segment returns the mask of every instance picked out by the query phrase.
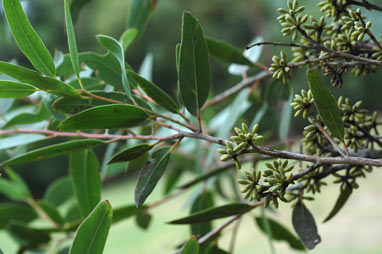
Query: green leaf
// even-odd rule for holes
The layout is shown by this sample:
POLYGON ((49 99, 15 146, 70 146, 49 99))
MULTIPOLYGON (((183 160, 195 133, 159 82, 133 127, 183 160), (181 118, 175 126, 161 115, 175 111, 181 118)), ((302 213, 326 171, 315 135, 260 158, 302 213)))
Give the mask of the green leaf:
POLYGON ((138 177, 137 184, 135 190, 135 202, 138 207, 142 205, 154 189, 159 180, 162 176, 165 170, 169 160, 170 156, 170 147, 163 147, 155 151, 151 156, 151 163, 145 165, 141 170, 138 177))
POLYGON ((76 140, 44 147, 26 153, 12 158, 2 163, 1 166, 15 164, 19 164, 46 159, 63 155, 67 154, 74 151, 86 149, 104 144, 104 142, 100 140, 94 139, 88 139, 84 140, 76 140))
POLYGON ((237 203, 233 203, 231 204, 225 205, 217 207, 210 208, 190 215, 180 219, 174 220, 167 223, 172 224, 191 224, 195 223, 208 222, 212 220, 223 218, 235 215, 246 213, 255 208, 254 206, 246 205, 248 204, 237 203))
POLYGON ((153 62, 154 58, 153 53, 149 53, 151 52, 147 53, 143 61, 142 62, 138 72, 139 75, 149 81, 152 81, 152 76, 153 62))
POLYGON ((111 158, 107 164, 110 164, 118 162, 124 162, 133 160, 139 157, 149 151, 152 147, 151 145, 144 143, 143 144, 139 144, 135 146, 130 147, 116 154, 111 158))
MULTIPOLYGON (((75 203, 71 203, 65 214, 65 221, 68 223, 76 224, 78 221, 82 221, 82 218, 81 211, 76 201, 75 203)), ((78 225, 74 227, 73 227, 72 231, 76 230, 76 229, 78 225)))
POLYGON ((53 183, 50 184, 44 193, 44 200, 56 206, 60 206, 72 197, 74 193, 73 186, 73 184, 71 178, 67 176, 56 179, 53 183))
MULTIPOLYGON (((101 80, 97 78, 91 77, 89 78, 81 78, 82 83, 86 90, 90 91, 95 90, 100 90, 104 88, 105 87, 105 83, 101 80)), ((78 79, 73 79, 75 80, 71 80, 68 84, 71 86, 76 89, 82 89, 79 83, 78 79)))
MULTIPOLYGON (((277 222, 276 221, 269 218, 266 218, 267 222, 268 221, 273 240, 282 241, 286 241, 289 245, 292 248, 298 250, 305 250, 305 247, 296 236, 295 236, 286 228, 282 225, 277 222)), ((256 216, 255 221, 258 227, 265 233, 267 233, 265 225, 263 218, 257 217, 256 216)))
POLYGON ((79 74, 81 70, 81 68, 78 53, 75 34, 71 15, 70 8, 68 2, 68 0, 64 0, 65 14, 65 21, 67 33, 68 40, 68 44, 70 56, 73 68, 74 71, 78 79, 79 78, 80 78, 79 74))
POLYGON ((78 92, 72 87, 57 79, 45 76, 40 75, 38 72, 19 66, 0 61, 0 73, 3 73, 11 77, 20 81, 21 82, 29 84, 41 90, 54 94, 64 96, 71 96, 80 97, 80 93, 78 92))
POLYGON ((19 0, 3 0, 3 4, 5 15, 14 38, 20 49, 38 71, 48 76, 54 77, 56 72, 54 63, 52 57, 42 41, 38 35, 29 22, 27 17, 24 12, 21 4, 19 0))
POLYGON ((126 175, 127 175, 131 173, 139 170, 143 167, 144 167, 147 162, 148 162, 149 158, 149 153, 144 153, 144 154, 133 160, 129 161, 126 167, 125 171, 126 175))
POLYGON ((199 254, 199 244, 197 238, 194 236, 192 236, 185 244, 182 249, 181 254, 199 254))
POLYGON ((292 115, 292 108, 290 104, 292 103, 294 98, 294 93, 292 88, 288 99, 288 100, 283 102, 282 110, 281 113, 281 117, 279 127, 279 136, 281 140, 281 141, 285 142, 287 138, 289 132, 292 115))
POLYGON ((113 104, 111 105, 99 106, 85 110, 77 114, 72 116, 60 123, 58 127, 59 131, 68 131, 81 130, 100 129, 127 128, 133 127, 145 121, 148 117, 147 113, 141 109, 135 106, 127 105, 113 104))
POLYGON ((10 221, 15 221, 19 222, 28 223, 38 218, 38 214, 31 208, 25 205, 16 203, 1 203, 0 206, 0 229, 4 228, 10 221))
POLYGON ((352 193, 352 188, 350 188, 347 184, 343 190, 342 189, 339 196, 335 204, 335 205, 329 214, 325 219, 323 222, 327 222, 337 214, 345 204, 352 193))
POLYGON ((42 210, 46 213, 48 217, 54 221, 57 225, 62 225, 64 224, 64 220, 58 211, 56 207, 52 204, 46 201, 42 200, 38 201, 38 204, 42 210))
POLYGON ((122 70, 119 62, 110 52, 104 55, 100 55, 92 52, 89 52, 80 54, 80 61, 83 62, 91 68, 97 70, 96 74, 99 78, 103 80, 108 84, 112 85, 117 88, 123 88, 122 79, 122 70))
POLYGON ((100 44, 105 48, 110 51, 111 54, 119 61, 121 69, 122 84, 125 92, 128 96, 130 99, 132 96, 129 83, 129 82, 127 78, 125 64, 124 54, 124 50, 122 46, 118 41, 111 37, 104 35, 97 35, 97 38, 100 44))
POLYGON ((313 217, 309 210, 305 206, 300 200, 293 210, 292 216, 292 220, 293 226, 296 232, 300 239, 308 249, 312 249, 322 241, 317 231, 317 227, 313 217))
MULTIPOLYGON (((94 108, 92 107, 112 104, 113 103, 93 98, 75 98, 63 97, 53 101, 52 108, 56 111, 63 113, 72 114, 76 114, 87 109, 94 108)), ((131 102, 124 93, 120 92, 93 91, 92 93, 98 96, 104 97, 110 99, 126 103, 131 102)))
POLYGON ((36 247, 40 244, 44 244, 49 242, 50 240, 50 236, 48 232, 44 230, 32 228, 20 223, 12 223, 7 226, 6 230, 21 246, 36 247))
POLYGON ((91 149, 87 150, 79 151, 71 153, 70 158, 70 171, 72 182, 73 182, 74 190, 81 213, 83 217, 86 217, 94 208, 99 202, 101 197, 101 178, 99 172, 99 164, 96 156, 91 149))
POLYGON ((122 45, 125 52, 131 44, 135 39, 137 36, 139 31, 137 29, 133 28, 129 28, 121 35, 120 40, 119 40, 122 45))
POLYGON ((208 48, 209 54, 217 59, 229 64, 234 63, 244 65, 248 65, 252 66, 253 65, 251 61, 243 55, 242 50, 240 50, 233 46, 223 41, 217 40, 210 38, 206 37, 206 41, 208 48))
POLYGON ((130 71, 127 71, 127 75, 132 79, 143 89, 146 94, 158 104, 169 111, 173 113, 177 113, 178 111, 178 106, 174 99, 165 92, 160 88, 153 83, 149 81, 135 73, 130 71))
POLYGON ((130 7, 130 9, 128 19, 128 27, 131 28, 136 28, 138 31, 140 36, 143 32, 144 28, 145 28, 152 13, 156 6, 157 0, 132 0, 130 7))
MULTIPOLYGON (((191 209, 190 214, 193 214, 213 207, 214 206, 214 202, 213 195, 209 192, 203 192, 198 196, 197 196, 192 205, 191 209)), ((191 224, 191 235, 198 235, 202 236, 206 234, 212 230, 212 223, 210 222, 205 222, 201 223, 197 223, 191 224)))
POLYGON ((151 222, 152 218, 152 217, 149 213, 143 212, 139 213, 138 213, 135 218, 136 219, 135 221, 136 223, 141 229, 146 230, 147 230, 151 222))
POLYGON ((330 92, 323 84, 318 74, 317 68, 312 70, 308 70, 307 75, 310 89, 313 95, 315 105, 320 115, 322 120, 329 130, 333 136, 339 138, 337 139, 343 140, 344 136, 344 126, 342 121, 342 117, 336 101, 334 97, 330 92))
POLYGON ((28 144, 41 140, 45 138, 45 135, 39 134, 20 134, 12 136, 3 138, 0 139, 0 150, 16 147, 28 144))
POLYGON ((234 165, 228 165, 228 166, 216 168, 216 169, 211 170, 208 172, 195 178, 195 179, 189 181, 184 184, 182 184, 182 185, 178 187, 182 189, 187 189, 192 186, 212 177, 216 175, 218 175, 227 170, 234 167, 234 165))
POLYGON ((111 205, 108 201, 101 201, 98 205, 91 213, 82 223, 77 230, 75 234, 74 239, 69 252, 71 254, 102 254, 106 241, 112 221, 112 217, 113 217, 111 205))
POLYGON ((136 207, 135 203, 134 205, 129 205, 113 209, 113 223, 116 223, 131 217, 137 215, 137 214, 142 212, 147 208, 146 206, 136 207))
POLYGON ((34 87, 30 85, 18 82, 12 81, 10 81, 0 80, 0 97, 3 98, 20 98, 28 96, 34 93, 34 92, 38 90, 34 87))
POLYGON ((218 247, 216 242, 214 241, 215 242, 211 242, 207 247, 204 253, 207 254, 230 254, 230 253, 226 251, 221 249, 218 247))
POLYGON ((5 171, 13 185, 16 186, 25 197, 30 197, 31 195, 31 193, 28 186, 22 177, 10 168, 9 167, 5 169, 5 171))
POLYGON ((78 16, 80 11, 83 7, 83 6, 92 1, 93 0, 71 0, 70 3, 70 10, 74 21, 75 20, 76 20, 78 16))
POLYGON ((207 98, 210 91, 211 83, 211 77, 207 45, 205 41, 202 29, 199 21, 188 12, 184 12, 183 16, 182 31, 182 38, 180 48, 179 71, 179 82, 181 98, 189 112, 194 115, 197 115, 207 98))
POLYGON ((10 126, 12 126, 24 124, 28 124, 35 123, 43 121, 47 119, 51 116, 49 110, 45 104, 46 103, 41 103, 40 107, 38 112, 34 114, 28 113, 22 113, 12 118, 8 121, 6 123, 2 128, 6 128, 10 126))

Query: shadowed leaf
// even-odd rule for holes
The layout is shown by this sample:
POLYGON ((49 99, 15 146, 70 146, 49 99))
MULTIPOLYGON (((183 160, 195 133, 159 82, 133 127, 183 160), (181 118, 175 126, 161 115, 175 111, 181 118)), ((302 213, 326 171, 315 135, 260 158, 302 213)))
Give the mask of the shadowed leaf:
POLYGON ((345 204, 348 199, 352 193, 352 189, 346 185, 343 191, 342 189, 341 192, 335 204, 335 205, 329 214, 325 219, 323 222, 327 222, 337 214, 345 204))

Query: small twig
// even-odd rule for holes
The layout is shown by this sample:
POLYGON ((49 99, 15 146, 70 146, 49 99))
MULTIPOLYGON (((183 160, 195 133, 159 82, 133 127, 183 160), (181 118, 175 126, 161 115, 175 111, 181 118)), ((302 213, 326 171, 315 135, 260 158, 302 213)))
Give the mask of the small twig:
POLYGON ((242 220, 240 217, 235 224, 232 234, 229 248, 229 252, 230 254, 234 254, 235 245, 237 238, 238 233, 242 220))
POLYGON ((319 130, 332 145, 341 156, 345 156, 345 154, 343 152, 336 143, 331 137, 328 133, 316 120, 313 116, 309 116, 309 117, 319 130))
POLYGON ((346 4, 349 5, 355 5, 364 7, 368 9, 374 9, 372 10, 382 11, 382 6, 378 6, 369 2, 365 0, 360 1, 352 0, 347 0, 346 4))

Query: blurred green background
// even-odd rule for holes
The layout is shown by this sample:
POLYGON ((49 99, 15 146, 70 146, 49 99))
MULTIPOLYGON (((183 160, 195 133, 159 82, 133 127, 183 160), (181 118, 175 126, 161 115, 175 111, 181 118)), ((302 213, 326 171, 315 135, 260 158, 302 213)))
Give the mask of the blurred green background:
MULTIPOLYGON (((183 10, 189 10, 200 19, 205 34, 214 38, 224 40, 242 49, 255 37, 260 36, 267 41, 289 41, 289 38, 283 38, 280 32, 277 9, 286 5, 286 0, 192 0, 160 0, 142 37, 134 43, 127 53, 126 60, 137 71, 146 55, 151 52, 154 56, 153 69, 153 81, 175 97, 175 91, 177 79, 175 64, 175 45, 180 42, 181 19, 183 10)), ((319 223, 331 208, 338 194, 337 186, 328 187, 317 201, 311 203, 312 212, 316 215, 323 241, 313 253, 381 253, 382 227, 378 220, 378 215, 382 211, 380 205, 382 198, 377 194, 382 173, 374 172, 350 200, 340 216, 325 225, 319 223)), ((135 227, 133 221, 126 221, 112 228, 105 253, 168 253, 187 236, 188 227, 166 226, 165 222, 190 210, 181 197, 154 211, 154 222, 149 231, 144 233, 135 227)), ((119 38, 126 28, 130 1, 122 0, 93 0, 82 9, 75 26, 79 51, 95 51, 101 53, 105 52, 95 39, 96 34, 104 34, 119 38)), ((56 50, 68 53, 65 30, 63 4, 63 0, 26 0, 22 2, 29 19, 53 55, 56 50)), ((367 77, 346 76, 343 89, 333 88, 334 96, 344 95, 354 100, 363 99, 365 107, 371 110, 379 110, 382 105, 379 74, 374 74, 367 77)), ((47 185, 55 178, 67 174, 68 160, 64 157, 33 163, 15 168, 23 175, 37 197, 41 196, 47 185)), ((269 253, 266 237, 258 232, 250 218, 244 218, 236 253, 269 253)), ((117 174, 117 179, 107 184, 104 198, 110 199, 113 205, 121 205, 133 202, 134 175, 127 178, 117 174)), ((0 9, 0 61, 15 60, 22 65, 31 67, 27 60, 18 49, 8 29, 2 9, 0 9)), ((229 75, 227 71, 228 65, 211 60, 213 87, 211 95, 219 93, 239 82, 242 77, 229 75)), ((305 68, 295 72, 291 85, 296 92, 306 87, 305 68)), ((0 246, 6 254, 14 252, 14 243, 5 236, 4 232, 0 232, 0 246)), ((280 48, 265 47, 259 62, 268 65, 273 54, 278 54, 280 48)), ((269 116, 264 118, 262 124, 269 131, 277 134, 278 124, 274 124, 275 117, 269 116)), ((275 215, 290 227, 290 208, 285 206, 275 215)), ((380 13, 372 12, 369 16, 373 23, 374 32, 381 33, 380 13)), ((296 120, 292 122, 291 136, 299 136, 305 122, 296 120)), ((310 14, 318 16, 318 8, 313 8, 318 1, 300 0, 300 4, 307 5, 310 14)), ((250 119, 261 106, 258 102, 244 115, 250 119)), ((285 244, 276 244, 278 253, 292 253, 285 244)), ((150 200, 159 199, 162 195, 161 187, 155 190, 150 200)), ((223 237, 220 241, 225 248, 229 245, 229 237, 223 237)), ((0 153, 0 161, 6 159, 10 154, 0 153)), ((97 153, 101 160, 104 150, 98 149, 97 153)), ((214 116, 222 106, 208 113, 214 116)), ((185 194, 188 199, 192 197, 192 190, 185 194)), ((186 175, 183 180, 192 176, 186 175)))

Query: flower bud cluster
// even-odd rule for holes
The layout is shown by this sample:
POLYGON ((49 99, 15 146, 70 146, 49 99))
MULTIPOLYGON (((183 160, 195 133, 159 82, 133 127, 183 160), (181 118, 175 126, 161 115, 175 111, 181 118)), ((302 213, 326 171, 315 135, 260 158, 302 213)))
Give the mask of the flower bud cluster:
POLYGON ((253 127, 251 132, 248 127, 245 123, 242 123, 242 129, 236 127, 234 128, 236 135, 231 137, 232 142, 226 142, 226 149, 218 149, 218 151, 221 155, 220 160, 222 161, 226 161, 232 158, 235 162, 237 169, 240 169, 241 167, 240 161, 237 159, 237 155, 241 152, 247 149, 251 144, 253 145, 263 140, 263 136, 257 134, 258 128, 259 130, 259 125, 257 124, 253 127))
POLYGON ((294 116, 296 117, 302 114, 303 118, 307 118, 309 115, 311 111, 312 106, 314 102, 314 99, 311 91, 310 89, 307 93, 306 91, 302 89, 301 91, 301 95, 297 94, 295 96, 294 100, 291 104, 291 105, 296 112, 294 116))
POLYGON ((286 84, 290 79, 290 68, 287 64, 286 56, 284 52, 282 50, 280 53, 280 56, 273 56, 272 59, 273 63, 272 63, 270 68, 269 69, 272 73, 273 71, 273 78, 277 79, 281 79, 284 84, 286 84))

